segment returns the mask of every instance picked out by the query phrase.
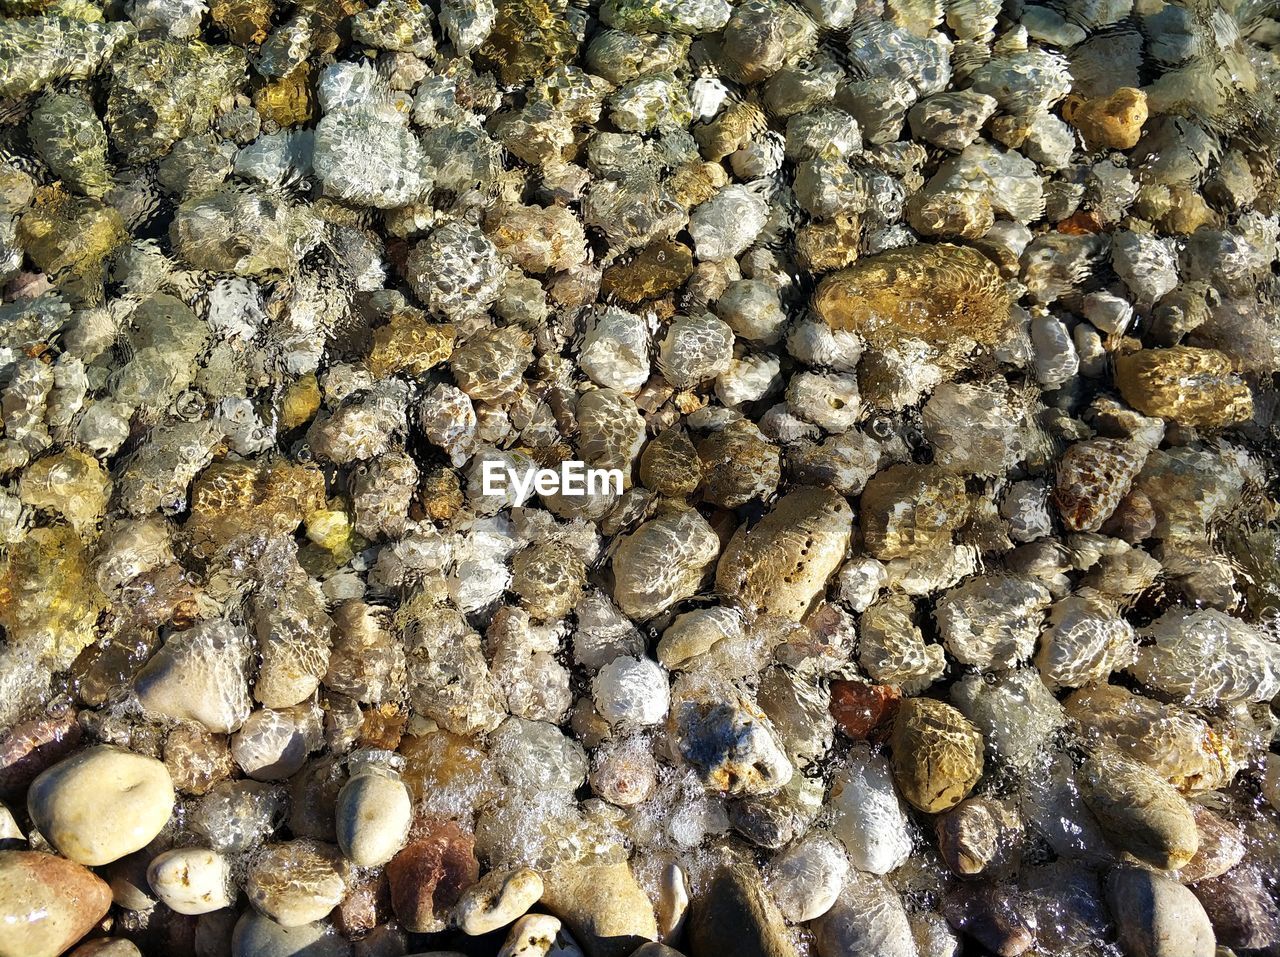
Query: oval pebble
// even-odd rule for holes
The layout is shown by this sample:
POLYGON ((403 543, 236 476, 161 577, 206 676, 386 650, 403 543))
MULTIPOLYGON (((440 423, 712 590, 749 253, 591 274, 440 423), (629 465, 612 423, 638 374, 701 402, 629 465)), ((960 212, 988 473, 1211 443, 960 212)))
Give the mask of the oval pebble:
POLYGON ((175 795, 169 772, 160 761, 105 745, 88 748, 46 770, 33 783, 28 794, 28 812, 39 830, 59 852, 71 860, 89 866, 107 864, 146 846, 162 830, 174 809, 175 795))
POLYGON ((147 872, 147 880, 152 890, 166 906, 180 914, 199 915, 230 906, 232 902, 228 894, 230 868, 227 859, 216 851, 203 848, 178 848, 163 853, 152 859, 147 872))
POLYGON ((232 957, 351 957, 351 945, 327 924, 315 922, 286 927, 251 909, 245 912, 236 925, 232 939, 232 957))
POLYGON ((53 855, 34 851, 0 851, 0 957, 56 957, 87 933, 106 913, 111 903, 111 891, 106 883, 82 866, 53 855))
POLYGON ((336 814, 338 844, 347 858, 360 867, 380 866, 391 860, 407 840, 412 817, 412 803, 407 787, 396 778, 374 770, 356 775, 344 784, 338 796, 336 814))

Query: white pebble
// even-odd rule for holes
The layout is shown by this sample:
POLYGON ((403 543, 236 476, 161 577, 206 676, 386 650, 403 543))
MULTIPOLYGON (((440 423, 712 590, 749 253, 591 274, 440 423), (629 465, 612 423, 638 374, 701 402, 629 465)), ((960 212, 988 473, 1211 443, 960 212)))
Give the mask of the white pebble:
POLYGON ((814 835, 781 853, 771 864, 766 875, 766 882, 785 918, 792 923, 801 923, 819 917, 831 908, 839 895, 849 868, 849 863, 843 850, 836 841, 824 835, 814 835))
POLYGON ((229 906, 232 902, 227 892, 230 879, 228 862, 222 854, 208 848, 177 848, 160 854, 151 861, 147 871, 147 879, 152 890, 164 904, 177 913, 187 915, 200 915, 229 906))
POLYGON ((600 714, 613 725, 655 725, 664 720, 669 708, 670 698, 667 672, 660 665, 648 658, 620 657, 604 666, 593 681, 593 699, 600 714))

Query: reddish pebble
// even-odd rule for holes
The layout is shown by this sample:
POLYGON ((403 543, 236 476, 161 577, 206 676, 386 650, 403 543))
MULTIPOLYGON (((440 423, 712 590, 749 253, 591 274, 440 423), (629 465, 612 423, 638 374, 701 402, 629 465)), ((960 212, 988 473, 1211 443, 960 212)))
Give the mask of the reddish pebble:
POLYGON ((407 929, 416 933, 438 932, 446 926, 443 918, 458 900, 464 890, 479 879, 479 865, 474 853, 474 836, 466 832, 454 822, 434 820, 416 828, 417 836, 390 861, 386 870, 390 885, 392 908, 407 929))
POLYGON ((89 932, 106 913, 111 903, 111 891, 107 884, 83 866, 54 855, 30 851, 0 851, 0 957, 56 957, 89 932))
POLYGON ((899 689, 886 685, 870 685, 859 682, 838 680, 831 683, 831 697, 830 712, 842 732, 853 740, 865 740, 879 728, 885 727, 895 715, 901 696, 899 689))
POLYGON ((9 795, 22 791, 42 772, 73 752, 81 740, 82 732, 75 710, 67 707, 53 710, 48 714, 19 723, 0 739, 0 795, 9 795))

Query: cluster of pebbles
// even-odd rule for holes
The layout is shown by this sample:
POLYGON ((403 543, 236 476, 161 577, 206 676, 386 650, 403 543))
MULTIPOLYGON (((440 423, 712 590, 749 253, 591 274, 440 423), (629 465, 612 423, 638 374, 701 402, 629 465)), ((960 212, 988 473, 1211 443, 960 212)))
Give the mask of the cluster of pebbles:
POLYGON ((401 957, 405 955, 687 957, 1213 957, 1280 954, 1280 597, 1278 237, 1280 233, 1280 9, 1248 0, 275 0, 0 0, 0 957, 401 957), (552 469, 569 460, 623 473, 624 489, 484 493, 488 469, 552 469))

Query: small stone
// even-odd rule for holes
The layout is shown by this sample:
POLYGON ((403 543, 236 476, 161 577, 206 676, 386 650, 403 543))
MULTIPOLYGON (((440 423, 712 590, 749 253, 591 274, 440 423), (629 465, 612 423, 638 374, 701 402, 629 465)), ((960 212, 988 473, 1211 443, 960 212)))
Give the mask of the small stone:
POLYGON ((855 681, 834 680, 830 685, 831 701, 830 710, 840 730, 851 739, 857 741, 867 739, 893 719, 901 698, 901 692, 892 686, 867 684, 855 681))
POLYGON ((151 889, 165 905, 177 913, 188 915, 199 915, 230 906, 233 902, 228 892, 231 885, 230 863, 220 852, 201 848, 181 848, 165 852, 152 859, 147 869, 147 880, 151 889))
POLYGON ((1088 150, 1112 149, 1127 150, 1136 146, 1142 134, 1142 128, 1148 117, 1147 96, 1142 90, 1121 86, 1108 96, 1090 99, 1070 96, 1063 104, 1063 117, 1080 132, 1088 150))
POLYGON ((389 323, 374 330, 372 347, 367 360, 370 371, 377 379, 405 372, 416 376, 449 359, 453 349, 455 328, 449 323, 434 324, 426 322, 415 310, 402 309, 394 312, 389 323))
POLYGON ((266 845, 251 861, 245 880, 245 892, 257 909, 283 927, 298 927, 324 918, 341 902, 348 891, 343 863, 337 848, 309 839, 296 840, 266 845))
POLYGON ((906 863, 913 847, 908 816, 894 788, 889 762, 862 745, 851 751, 849 766, 838 773, 833 781, 829 801, 835 813, 831 833, 842 842, 854 867, 870 874, 887 874, 906 863))
POLYGON ((848 873, 849 863, 844 852, 837 843, 823 836, 813 836, 785 850, 771 862, 765 876, 765 883, 777 903, 784 918, 793 923, 802 923, 819 917, 833 906, 848 873))
POLYGON ((917 693, 927 688, 940 678, 946 669, 945 651, 941 645, 926 643, 922 632, 915 620, 915 604, 910 596, 899 592, 890 592, 867 609, 862 618, 858 660, 859 665, 873 680, 894 687, 901 693, 917 693))
POLYGON ((1021 838, 1021 822, 1017 813, 1004 802, 989 798, 978 797, 967 799, 935 820, 935 828, 940 854, 953 873, 963 877, 970 877, 980 874, 997 877, 1006 876, 1018 862, 1021 838))
POLYGON ((571 931, 589 957, 628 957, 639 945, 657 938, 657 929, 652 904, 637 882, 631 868, 625 861, 614 863, 563 863, 544 872, 543 906, 560 918, 571 931))
POLYGON ((764 891, 759 876, 744 866, 723 865, 715 871, 701 893, 694 898, 686 930, 687 945, 691 957, 713 957, 723 953, 726 942, 732 941, 735 954, 741 957, 795 957, 797 952, 788 935, 780 912, 764 891))
POLYGON ((57 957, 92 929, 105 915, 113 900, 107 884, 85 868, 51 854, 31 851, 6 850, 0 852, 0 952, 3 957, 57 957))
POLYGON ((1152 642, 1136 649, 1136 658, 1129 667, 1130 672, 1147 686, 1191 704, 1212 707, 1216 705, 1269 700, 1280 690, 1280 645, 1264 637, 1255 627, 1215 609, 1189 611, 1173 607, 1142 632, 1152 642))
POLYGON ((1117 925, 1119 946, 1136 957, 1213 957, 1216 951, 1213 928, 1202 906, 1191 891, 1165 876, 1141 869, 1125 867, 1114 870, 1105 879, 1107 902, 1117 925))
POLYGON ((1053 499, 1066 527, 1073 531, 1098 531, 1114 512, 1131 487, 1146 460, 1148 449, 1139 443, 1105 438, 1095 438, 1072 444, 1058 462, 1053 499))
POLYGON ((1280 940, 1280 909, 1272 899, 1267 887, 1267 879, 1256 864, 1232 869, 1228 874, 1195 883, 1192 889, 1210 919, 1219 947, 1229 947, 1239 951, 1262 950, 1280 940))
POLYGON ((350 778, 338 794, 336 841, 346 857, 358 867, 378 867, 391 860, 407 840, 412 817, 412 803, 407 787, 393 773, 377 769, 371 769, 350 778))
POLYGON ((52 706, 45 712, 14 724, 7 732, 0 736, 0 796, 8 797, 24 791, 37 775, 72 753, 81 743, 83 732, 76 709, 65 706, 52 706))
POLYGON ((453 912, 453 923, 465 933, 474 936, 488 933, 507 926, 521 917, 541 898, 543 891, 543 880, 537 872, 526 867, 491 871, 464 892, 453 912))
POLYGON ((981 777, 983 769, 983 736, 959 711, 939 701, 925 698, 907 698, 900 705, 890 740, 894 778, 907 801, 925 813, 936 813, 951 809, 968 795, 981 777))
POLYGON ((960 662, 986 670, 1010 667, 1032 656, 1043 615, 1051 600, 1049 590, 1033 580, 1009 576, 985 575, 977 577, 946 593, 935 607, 935 619, 948 651, 960 662))
POLYGON ((1035 659, 1036 667, 1050 687, 1080 687, 1095 681, 1103 681, 1112 673, 1133 663, 1135 635, 1132 626, 1119 615, 1114 603, 1105 596, 1089 588, 1084 588, 1058 601, 1050 608, 1048 628, 1043 632, 1035 659))
POLYGON ((730 795, 754 795, 771 793, 784 786, 792 777, 793 769, 767 719, 750 701, 727 690, 722 692, 677 683, 667 730, 677 743, 680 755, 693 767, 707 788, 730 795))
POLYGON ((292 776, 302 768, 309 752, 318 744, 319 715, 308 704, 281 710, 261 709, 252 713, 231 739, 231 750, 236 763, 248 776, 261 781, 283 780, 292 776))
POLYGON ((907 114, 913 135, 937 146, 959 153, 977 139, 983 126, 997 108, 997 102, 993 97, 971 91, 954 91, 934 94, 916 103, 907 114))
POLYGON ((852 512, 844 498, 827 490, 801 488, 782 497, 770 513, 752 528, 741 527, 728 544, 716 570, 716 589, 726 597, 760 613, 780 615, 796 621, 802 620, 844 559, 852 530, 852 512))
POLYGON ((720 543, 713 530, 697 512, 691 509, 659 517, 642 525, 622 541, 614 555, 614 598, 626 616, 638 620, 647 620, 697 592, 704 575, 719 553, 720 543))
POLYGON ((582 951, 571 941, 558 918, 544 914, 526 914, 518 919, 512 926, 497 957, 548 957, 554 953, 557 957, 580 957, 582 951))
POLYGON ((973 939, 990 952, 1008 957, 1018 957, 1029 949, 1035 941, 1035 926, 1033 917, 1026 912, 1017 894, 1006 885, 963 883, 954 887, 944 898, 942 910, 951 926, 973 939))
POLYGON ((830 751, 835 723, 828 710, 829 696, 823 688, 804 674, 786 667, 771 667, 761 679, 757 695, 757 701, 784 743, 789 759, 799 767, 811 765, 821 759, 830 751))
POLYGON ((963 480, 934 466, 899 464, 876 473, 863 491, 861 502, 861 520, 867 548, 875 557, 884 560, 904 557, 951 541, 952 532, 963 524, 969 512, 963 480))
POLYGON ((649 343, 649 330, 646 321, 636 314, 615 308, 605 308, 596 314, 588 330, 578 357, 579 366, 597 384, 629 395, 638 392, 650 376, 649 343))
POLYGON ((662 0, 655 4, 637 2, 637 0, 608 0, 601 9, 601 17, 603 22, 617 29, 638 33, 664 32, 696 36, 705 33, 713 33, 723 28, 729 21, 732 8, 725 0, 662 0))
POLYGON ((679 389, 693 388, 703 382, 717 377, 728 369, 733 358, 734 335, 732 329, 723 321, 708 313, 700 316, 678 316, 670 325, 659 346, 658 365, 663 375, 671 385, 679 389))
POLYGON ((1227 740, 1207 722, 1187 710, 1137 694, 1117 685, 1099 684, 1072 693, 1064 702, 1066 713, 1078 723, 1083 737, 1099 744, 1112 743, 1128 757, 1157 771, 1180 791, 1192 792, 1223 787, 1231 781, 1239 768, 1227 740))
POLYGON ((854 872, 850 874, 850 880, 832 908, 813 924, 818 957, 863 957, 916 957, 917 952, 906 910, 896 890, 882 878, 854 872))
POLYGON ((1083 797, 1110 839, 1117 845, 1153 867, 1163 870, 1178 869, 1192 859, 1198 847, 1198 833, 1191 809, 1179 793, 1154 771, 1128 759, 1111 750, 1102 750, 1089 758, 1081 768, 1080 783, 1083 797))
POLYGON ((768 206, 764 199, 744 185, 734 184, 723 188, 714 196, 694 209, 690 214, 689 231, 694 240, 698 260, 715 262, 738 257, 752 244, 764 226, 767 218, 768 206))
POLYGON ((605 270, 601 280, 601 291, 613 294, 626 303, 635 304, 654 299, 681 288, 693 273, 693 254, 689 247, 673 240, 658 240, 646 246, 631 260, 611 265, 605 270))
POLYGON ((756 498, 766 499, 774 493, 781 480, 780 455, 778 449, 753 425, 745 420, 738 420, 713 433, 699 443, 697 448, 705 500, 725 508, 737 508, 756 498))
POLYGON ((1120 356, 1116 360, 1116 384, 1125 401, 1145 414, 1193 426, 1223 427, 1250 419, 1253 414, 1253 398, 1249 386, 1235 374, 1228 356, 1211 349, 1200 349, 1188 346, 1177 346, 1165 349, 1146 349, 1120 356))
POLYGON ((464 891, 479 878, 479 866, 474 853, 475 838, 453 822, 434 821, 389 861, 387 872, 393 909, 406 928, 415 933, 433 933, 444 929, 447 914, 457 903, 464 891))
POLYGON ((169 773, 160 761, 105 745, 85 749, 46 770, 32 783, 27 800, 32 821, 44 836, 63 856, 91 867, 109 863, 146 846, 165 826, 174 807, 175 795, 169 773))
POLYGON ((602 668, 593 679, 592 694, 598 711, 612 726, 639 727, 658 724, 665 720, 669 706, 669 689, 667 672, 653 660, 646 658, 619 657, 602 668))
POLYGON ((1113 267, 1138 302, 1153 303, 1175 289, 1179 280, 1177 258, 1171 243, 1152 235, 1128 231, 1118 231, 1112 235, 1111 263, 1113 267))
POLYGON ((68 957, 142 957, 142 953, 133 942, 122 938, 101 938, 89 942, 68 953, 68 957))
POLYGON ((293 927, 285 927, 251 909, 246 910, 236 925, 232 939, 231 952, 233 957, 341 957, 351 957, 351 946, 329 924, 309 923, 293 927))

